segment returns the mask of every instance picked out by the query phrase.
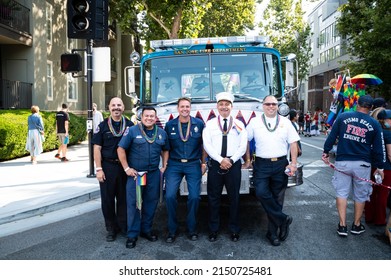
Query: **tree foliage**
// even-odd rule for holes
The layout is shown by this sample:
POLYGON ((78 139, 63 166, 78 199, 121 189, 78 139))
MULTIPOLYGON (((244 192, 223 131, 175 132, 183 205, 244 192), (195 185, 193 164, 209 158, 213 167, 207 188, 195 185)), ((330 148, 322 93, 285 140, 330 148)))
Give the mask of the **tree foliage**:
POLYGON ((218 36, 239 35, 244 35, 245 31, 253 27, 255 4, 255 0, 244 1, 226 0, 217 0, 213 1, 203 0, 138 0, 134 1, 124 0, 110 0, 110 9, 111 17, 116 19, 122 31, 126 34, 134 34, 147 41, 156 39, 200 37, 207 36, 214 37, 218 36))
POLYGON ((199 37, 231 36, 240 35, 244 35, 246 30, 250 30, 254 28, 255 1, 216 0, 211 2, 211 6, 202 19, 202 24, 204 28, 199 32, 199 37))
POLYGON ((347 66, 354 75, 364 73, 374 74, 383 80, 383 84, 379 86, 380 94, 389 99, 391 96, 391 57, 390 47, 391 43, 391 17, 390 0, 349 0, 348 3, 340 7, 341 16, 338 21, 337 28, 341 35, 347 39, 347 52, 357 59, 347 62, 347 66))
POLYGON ((302 0, 270 0, 264 13, 264 21, 259 25, 263 33, 269 36, 274 48, 278 49, 282 55, 286 55, 290 53, 294 53, 298 62, 299 68, 299 86, 308 74, 309 70, 309 62, 312 56, 310 46, 307 41, 310 35, 310 26, 305 22, 303 17, 304 13, 302 7, 302 0))

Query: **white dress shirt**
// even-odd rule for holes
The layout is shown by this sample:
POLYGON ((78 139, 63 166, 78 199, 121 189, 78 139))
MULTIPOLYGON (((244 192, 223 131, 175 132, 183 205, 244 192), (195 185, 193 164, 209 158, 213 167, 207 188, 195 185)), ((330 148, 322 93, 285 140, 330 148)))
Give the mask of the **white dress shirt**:
MULTIPOLYGON (((300 140, 300 137, 288 118, 279 115, 279 123, 277 128, 273 131, 269 131, 265 125, 262 119, 262 114, 256 117, 251 120, 247 127, 248 137, 249 142, 250 140, 255 139, 256 156, 263 158, 269 158, 280 157, 286 155, 290 144, 300 140)), ((270 130, 275 127, 276 122, 272 122, 270 130)))
MULTIPOLYGON (((218 116, 208 121, 203 131, 203 145, 205 150, 212 159, 221 163, 224 157, 221 157, 222 141, 222 136, 223 134, 221 130, 224 122, 222 117, 220 116, 220 120, 221 124, 218 123, 219 119, 218 116)), ((245 154, 247 147, 247 132, 245 126, 241 121, 237 119, 233 119, 232 127, 229 131, 227 135, 227 157, 229 157, 235 162, 241 158, 245 154)), ((228 117, 227 120, 229 127, 229 121, 230 117, 228 117)))

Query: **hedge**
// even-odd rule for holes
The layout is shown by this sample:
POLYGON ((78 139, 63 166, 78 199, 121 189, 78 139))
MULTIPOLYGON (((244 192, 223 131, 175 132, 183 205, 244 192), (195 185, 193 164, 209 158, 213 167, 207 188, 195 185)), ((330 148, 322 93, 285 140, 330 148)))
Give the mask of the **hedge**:
MULTIPOLYGON (((25 109, 15 110, 0 110, 0 161, 3 161, 28 156, 29 152, 25 150, 28 128, 27 121, 28 117, 31 113, 31 110, 25 109)), ((56 112, 39 111, 43 119, 45 130, 45 141, 43 145, 43 148, 45 152, 58 149, 59 144, 56 133, 56 112)), ((86 140, 87 135, 86 128, 86 117, 69 113, 70 117, 70 125, 69 129, 70 139, 69 145, 74 145, 86 140)))

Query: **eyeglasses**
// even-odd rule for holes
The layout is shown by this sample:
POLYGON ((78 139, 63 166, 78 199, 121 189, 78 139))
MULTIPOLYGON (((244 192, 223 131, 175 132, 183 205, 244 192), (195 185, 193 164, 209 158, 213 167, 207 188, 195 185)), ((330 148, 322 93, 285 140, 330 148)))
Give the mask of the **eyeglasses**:
POLYGON ((276 106, 279 104, 275 103, 263 103, 263 105, 268 106, 276 106))

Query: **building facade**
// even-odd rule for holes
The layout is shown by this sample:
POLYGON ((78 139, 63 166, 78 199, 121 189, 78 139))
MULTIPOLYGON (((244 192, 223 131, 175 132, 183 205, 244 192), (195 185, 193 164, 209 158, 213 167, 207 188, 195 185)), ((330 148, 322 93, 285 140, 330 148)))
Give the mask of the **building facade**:
MULTIPOLYGON (((74 49, 85 49, 86 40, 71 39, 67 38, 67 16, 66 5, 67 1, 61 0, 0 0, 0 109, 19 108, 30 108, 33 104, 39 106, 41 110, 54 111, 58 110, 62 103, 67 103, 71 111, 76 113, 85 114, 88 108, 87 99, 87 84, 84 78, 75 78, 70 74, 62 73, 60 67, 60 58, 62 53, 70 53, 74 49)), ((100 110, 107 109, 108 101, 115 96, 123 97, 126 107, 130 109, 130 98, 122 94, 122 69, 130 63, 129 56, 133 49, 133 40, 131 36, 122 36, 114 21, 109 22, 110 27, 108 41, 94 42, 98 46, 111 47, 111 82, 94 82, 92 89, 92 101, 98 104, 100 110)), ((84 58, 84 51, 79 52, 84 58)))
POLYGON ((314 112, 318 107, 324 111, 328 112, 332 98, 329 92, 329 81, 333 78, 335 78, 335 74, 339 72, 343 65, 343 61, 347 61, 350 57, 346 52, 344 45, 345 40, 339 34, 336 27, 337 20, 340 16, 340 12, 338 11, 338 7, 347 3, 347 0, 323 0, 309 14, 307 19, 311 29, 310 45, 312 50, 313 56, 310 63, 310 69, 308 79, 307 91, 305 92, 304 103, 304 110, 314 112))

